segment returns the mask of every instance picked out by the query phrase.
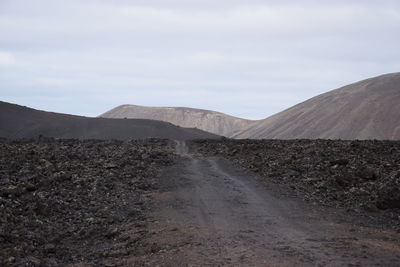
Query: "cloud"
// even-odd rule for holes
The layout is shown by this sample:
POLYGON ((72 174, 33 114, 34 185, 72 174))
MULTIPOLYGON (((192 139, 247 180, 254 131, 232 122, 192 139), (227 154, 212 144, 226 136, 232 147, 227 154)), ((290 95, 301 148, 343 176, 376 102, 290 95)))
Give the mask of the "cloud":
POLYGON ((181 9, 176 9, 146 6, 105 4, 105 2, 95 3, 93 1, 85 4, 81 2, 71 1, 55 6, 54 4, 26 16, 2 16, 0 22, 1 28, 11 27, 18 30, 47 34, 54 33, 75 35, 79 36, 83 34, 94 35, 98 34, 145 33, 184 34, 193 33, 200 34, 205 33, 244 34, 255 33, 294 34, 315 33, 315 31, 324 31, 345 33, 357 30, 371 30, 384 27, 397 28, 400 21, 400 12, 390 7, 384 6, 378 7, 374 6, 350 4, 317 4, 311 7, 305 5, 301 2, 296 4, 276 6, 272 5, 237 6, 232 8, 211 10, 181 9))
POLYGON ((0 6, 0 98, 22 104, 41 103, 41 108, 72 113, 96 115, 103 112, 105 108, 124 103, 156 105, 183 105, 214 109, 252 118, 270 115, 314 95, 360 79, 388 72, 398 71, 400 67, 400 52, 397 47, 400 40, 400 4, 396 1, 315 1, 311 0, 289 1, 251 0, 247 1, 231 0, 212 1, 204 0, 179 1, 175 0, 121 0, 53 1, 2 0, 0 6), (55 97, 57 105, 38 100, 55 97), (64 99, 66 104, 60 104, 59 99, 64 99))
POLYGON ((11 66, 16 64, 16 60, 14 56, 11 53, 5 52, 0 51, 0 66, 11 66))

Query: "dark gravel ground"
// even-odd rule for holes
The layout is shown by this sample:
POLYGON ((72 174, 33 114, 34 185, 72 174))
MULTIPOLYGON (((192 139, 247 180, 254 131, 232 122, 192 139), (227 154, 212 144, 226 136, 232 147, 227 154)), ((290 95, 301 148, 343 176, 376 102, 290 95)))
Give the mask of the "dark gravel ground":
MULTIPOLYGON (((170 183, 169 176, 161 174, 180 158, 174 154, 175 144, 166 140, 129 141, 59 140, 41 138, 34 140, 21 140, 15 141, 0 139, 0 266, 129 266, 157 252, 157 245, 149 242, 160 230, 151 230, 154 195, 160 194, 160 184, 170 183)), ((210 156, 218 156, 226 158, 245 169, 256 173, 267 186, 271 183, 283 185, 282 194, 295 194, 313 203, 344 209, 373 218, 374 226, 400 229, 400 142, 388 141, 272 140, 225 140, 200 140, 189 143, 192 152, 210 156)), ((161 222, 161 228, 166 224, 161 222)))
POLYGON ((46 139, 13 141, 2 139, 0 143, 0 266, 119 266, 124 259, 144 252, 140 242, 148 233, 146 229, 146 211, 149 207, 147 194, 156 190, 156 174, 164 167, 173 164, 173 147, 169 141, 161 140, 135 141, 99 141, 59 140, 46 139))
POLYGON ((344 208, 349 211, 369 215, 383 223, 400 230, 400 141, 351 141, 327 140, 226 140, 197 140, 190 143, 191 151, 210 156, 221 156, 248 170, 258 173, 262 180, 266 183, 270 182, 287 185, 298 195, 309 201, 332 207, 344 208))

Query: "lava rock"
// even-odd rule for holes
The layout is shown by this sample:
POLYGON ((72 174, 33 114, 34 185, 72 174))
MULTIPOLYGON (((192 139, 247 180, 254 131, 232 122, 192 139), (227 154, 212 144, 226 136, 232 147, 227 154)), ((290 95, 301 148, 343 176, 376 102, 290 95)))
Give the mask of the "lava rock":
POLYGON ((102 266, 104 251, 112 255, 120 255, 115 261, 117 266, 126 258, 135 253, 141 245, 139 241, 133 244, 128 240, 122 241, 117 239, 121 235, 128 236, 132 229, 132 225, 145 223, 146 217, 144 211, 149 208, 150 203, 143 197, 144 191, 137 188, 153 191, 157 189, 156 175, 166 166, 173 164, 175 159, 173 142, 165 140, 109 141, 91 140, 60 140, 40 138, 35 140, 0 140, 0 266, 98 266, 102 266), (140 201, 141 206, 132 213, 132 207, 140 201), (131 249, 129 253, 124 248, 129 245, 131 249))
POLYGON ((375 212, 377 208, 384 210, 392 210, 397 213, 400 208, 400 141, 378 141, 374 140, 356 141, 328 140, 236 140, 224 139, 222 140, 197 140, 189 142, 191 151, 208 156, 218 156, 225 157, 241 167, 258 173, 263 177, 265 182, 270 182, 282 184, 286 184, 307 200, 329 206, 344 207, 350 210, 359 210, 361 206, 366 211, 375 212))

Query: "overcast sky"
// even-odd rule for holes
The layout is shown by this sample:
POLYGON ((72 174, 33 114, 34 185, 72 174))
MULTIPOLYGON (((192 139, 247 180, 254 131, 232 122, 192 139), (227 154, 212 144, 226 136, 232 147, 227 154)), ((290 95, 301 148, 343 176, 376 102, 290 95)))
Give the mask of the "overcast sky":
POLYGON ((400 1, 369 0, 318 1, 194 0, 92 1, 78 0, 0 0, 0 100, 51 111, 91 116, 95 116, 121 104, 133 104, 155 106, 185 106, 215 110, 250 119, 264 118, 316 95, 362 79, 387 73, 400 71, 400 1))

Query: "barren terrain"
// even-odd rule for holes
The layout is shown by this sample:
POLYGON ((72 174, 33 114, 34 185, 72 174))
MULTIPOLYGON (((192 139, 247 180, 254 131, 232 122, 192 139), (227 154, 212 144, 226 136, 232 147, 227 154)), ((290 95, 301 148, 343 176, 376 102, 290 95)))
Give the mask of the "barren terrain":
MULTIPOLYGON (((220 112, 182 107, 149 107, 133 105, 121 105, 99 116, 106 118, 125 118, 148 119, 168 122, 183 127, 196 128, 222 136, 239 139, 247 138, 254 139, 320 139, 369 140, 373 139, 382 140, 400 140, 400 134, 400 97, 400 73, 390 73, 350 84, 314 97, 262 120, 250 120, 234 117, 220 112)), ((267 101, 266 105, 271 105, 267 101)))
POLYGON ((133 262, 145 266, 399 266, 400 256, 400 234, 390 227, 382 229, 383 226, 368 218, 341 210, 328 208, 304 202, 300 198, 287 195, 287 188, 274 184, 264 185, 258 181, 255 174, 242 171, 223 159, 216 157, 207 157, 187 153, 188 149, 181 141, 176 149, 182 157, 180 162, 163 174, 161 192, 154 195, 158 207, 151 216, 152 222, 148 225, 153 235, 145 241, 154 245, 154 253, 143 256, 133 262))
POLYGON ((218 135, 223 136, 230 137, 253 125, 255 125, 258 121, 244 119, 232 116, 219 112, 207 110, 182 107, 150 107, 134 105, 121 105, 98 116, 104 118, 118 118, 147 119, 168 122, 182 127, 195 128, 218 135))
POLYGON ((100 139, 104 140, 115 139, 119 140, 142 139, 152 138, 184 140, 203 138, 211 139, 220 137, 213 134, 196 129, 184 128, 165 122, 152 120, 138 119, 118 119, 94 118, 42 111, 18 105, 0 101, 0 138, 8 138, 12 139, 21 138, 36 138, 40 136, 68 139, 70 138, 85 139, 100 139))
POLYGON ((93 141, 37 139, 16 141, 4 140, 0 141, 0 194, 0 264, 6 266, 262 266, 400 266, 400 250, 399 211, 396 205, 396 186, 399 163, 398 153, 399 143, 366 141, 346 149, 352 142, 299 140, 295 141, 262 141, 206 140, 193 142, 156 140, 138 141, 93 141), (315 185, 326 180, 333 184, 331 192, 315 185), (353 169, 366 168, 364 163, 368 165, 370 176, 364 176, 353 169), (368 198, 355 192, 361 188, 370 194, 368 198), (343 197, 335 200, 332 195, 344 191, 343 197), (343 182, 339 177, 352 177, 351 183, 343 182), (379 198, 380 190, 388 190, 385 198, 379 198), (365 203, 375 204, 374 208, 366 209, 365 203), (289 170, 297 166, 297 174, 289 170), (306 180, 313 177, 321 180, 306 180), (306 178, 303 170, 308 169, 306 178), (335 177, 332 183, 328 177, 335 177))
POLYGON ((14 141, 0 140, 0 266, 121 266, 127 257, 141 252, 140 240, 148 233, 146 226, 148 194, 156 190, 157 181, 155 177, 162 167, 172 165, 173 157, 168 141, 160 140, 136 141, 93 141, 40 139, 14 141))
POLYGON ((231 137, 236 138, 269 139, 299 139, 303 138, 310 139, 339 139, 352 140, 357 139, 400 140, 400 104, 400 73, 390 73, 351 84, 314 97, 249 126, 241 132, 231 137))

